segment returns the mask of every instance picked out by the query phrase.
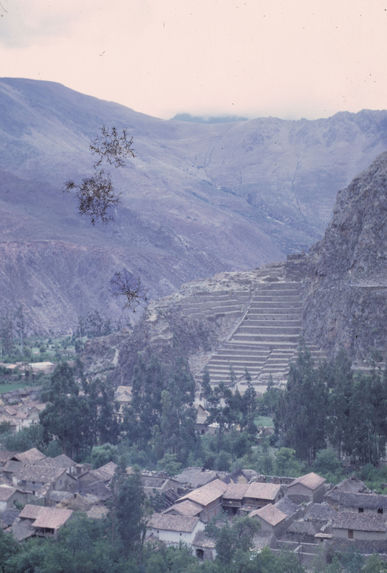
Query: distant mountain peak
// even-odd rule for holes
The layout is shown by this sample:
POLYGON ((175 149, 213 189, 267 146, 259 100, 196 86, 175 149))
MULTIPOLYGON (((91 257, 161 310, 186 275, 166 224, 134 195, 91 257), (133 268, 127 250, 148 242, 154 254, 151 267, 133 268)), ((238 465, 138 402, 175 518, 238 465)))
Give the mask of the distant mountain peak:
POLYGON ((226 115, 212 116, 214 115, 206 116, 202 116, 192 115, 189 113, 179 113, 174 116, 171 120, 190 122, 197 123, 226 123, 235 122, 248 121, 248 118, 243 116, 230 115, 226 115))

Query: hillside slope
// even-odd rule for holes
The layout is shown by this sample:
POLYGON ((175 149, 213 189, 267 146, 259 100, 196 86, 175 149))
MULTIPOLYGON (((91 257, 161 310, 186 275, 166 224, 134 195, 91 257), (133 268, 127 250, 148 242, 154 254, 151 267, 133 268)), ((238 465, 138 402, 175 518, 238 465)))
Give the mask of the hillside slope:
POLYGON ((4 294, 0 302, 0 313, 21 303, 25 306, 31 331, 71 331, 79 314, 95 308, 115 318, 121 314, 121 304, 109 294, 109 278, 124 267, 142 278, 151 298, 171 293, 186 281, 210 276, 221 271, 246 269, 283 258, 287 254, 308 248, 322 233, 330 214, 336 192, 387 146, 387 112, 342 113, 328 119, 313 121, 286 121, 273 118, 210 124, 198 124, 180 121, 165 121, 143 115, 122 106, 83 95, 55 83, 16 79, 1 79, 0 85, 0 289, 4 294), (74 199, 61 192, 65 180, 88 175, 91 162, 87 146, 103 124, 125 127, 134 138, 136 158, 113 177, 123 199, 113 224, 93 227, 77 214, 74 199))

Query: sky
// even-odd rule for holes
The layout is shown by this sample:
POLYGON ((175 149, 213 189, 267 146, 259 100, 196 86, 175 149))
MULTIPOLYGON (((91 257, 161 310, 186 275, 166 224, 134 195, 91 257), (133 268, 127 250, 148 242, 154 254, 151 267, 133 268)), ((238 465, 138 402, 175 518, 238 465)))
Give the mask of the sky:
POLYGON ((152 116, 167 118, 183 112, 199 115, 238 115, 250 117, 273 116, 292 119, 327 117, 337 112, 387 108, 387 0, 50 0, 0 0, 0 77, 22 77, 59 82, 75 90, 104 99, 117 102, 152 116))

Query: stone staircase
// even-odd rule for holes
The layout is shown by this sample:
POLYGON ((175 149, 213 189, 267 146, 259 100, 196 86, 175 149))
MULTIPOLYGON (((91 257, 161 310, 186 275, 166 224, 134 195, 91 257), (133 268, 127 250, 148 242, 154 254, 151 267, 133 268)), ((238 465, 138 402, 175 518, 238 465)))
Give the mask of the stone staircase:
POLYGON ((196 318, 212 317, 214 318, 221 317, 236 320, 243 315, 245 308, 249 301, 250 295, 249 290, 229 291, 219 291, 209 292, 198 292, 184 301, 184 307, 183 311, 185 315, 196 318))
MULTIPOLYGON (((258 283, 252 294, 244 293, 244 304, 246 308, 237 325, 227 340, 210 358, 206 366, 209 372, 211 384, 218 384, 223 381, 226 385, 237 386, 242 393, 247 387, 246 374, 247 370, 255 387, 260 391, 265 389, 270 378, 277 383, 282 383, 286 381, 290 362, 296 355, 302 329, 302 305, 300 293, 300 283, 296 281, 276 278, 276 280, 258 283)), ((220 303, 216 303, 213 299, 213 313, 215 308, 224 312, 226 308, 234 309, 231 303, 226 306, 226 299, 220 303)), ((320 353, 317 348, 309 347, 315 358, 320 358, 320 353)))

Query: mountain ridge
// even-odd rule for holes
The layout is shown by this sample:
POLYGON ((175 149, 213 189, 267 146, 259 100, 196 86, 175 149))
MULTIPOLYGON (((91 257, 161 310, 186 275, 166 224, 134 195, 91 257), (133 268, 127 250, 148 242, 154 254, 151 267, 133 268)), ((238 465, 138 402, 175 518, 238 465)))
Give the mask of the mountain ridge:
MULTIPOLYGON (((33 293, 22 301, 30 318, 32 332, 67 332, 73 329, 80 309, 91 310, 94 304, 114 318, 120 315, 119 303, 108 294, 109 274, 123 268, 142 278, 150 297, 163 296, 177 289, 182 283, 223 271, 242 270, 282 259, 288 254, 305 250, 321 236, 331 212, 336 192, 387 146, 387 111, 359 113, 319 120, 281 120, 274 118, 261 118, 234 123, 202 124, 152 118, 113 102, 106 102, 74 91, 55 83, 11 78, 0 80, 0 238, 4 260, 8 241, 30 242, 31 254, 36 249, 35 263, 41 270, 33 274, 24 269, 25 290, 33 293), (136 157, 124 170, 113 174, 115 184, 123 199, 111 225, 91 227, 86 220, 78 216, 74 199, 61 191, 66 180, 84 177, 90 173, 91 161, 87 146, 103 124, 127 129, 134 138, 136 157), (50 298, 59 300, 57 320, 44 318, 44 305, 34 306, 33 299, 40 301, 45 283, 52 284, 47 269, 53 265, 59 277, 61 264, 48 253, 45 264, 40 240, 66 242, 73 245, 73 268, 83 267, 83 247, 90 249, 90 273, 94 275, 95 295, 88 298, 83 288, 66 292, 61 286, 65 279, 53 284, 50 298), (98 261, 94 251, 99 249, 110 255, 108 263, 105 254, 98 261), (107 297, 102 303, 98 290, 107 297)), ((13 300, 2 298, 0 313, 14 306, 13 300)), ((13 272, 16 282, 21 274, 16 257, 13 272)), ((0 262, 0 276, 4 276, 4 261, 0 262)), ((81 277, 74 277, 74 284, 80 284, 81 277)))

